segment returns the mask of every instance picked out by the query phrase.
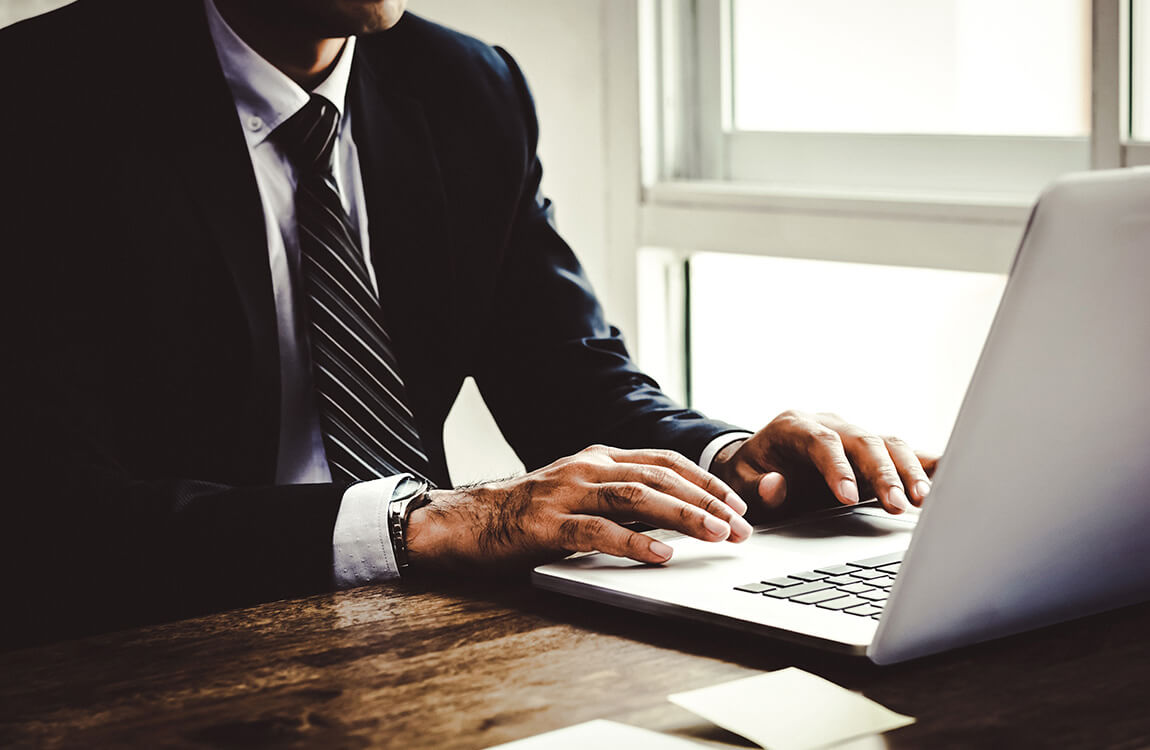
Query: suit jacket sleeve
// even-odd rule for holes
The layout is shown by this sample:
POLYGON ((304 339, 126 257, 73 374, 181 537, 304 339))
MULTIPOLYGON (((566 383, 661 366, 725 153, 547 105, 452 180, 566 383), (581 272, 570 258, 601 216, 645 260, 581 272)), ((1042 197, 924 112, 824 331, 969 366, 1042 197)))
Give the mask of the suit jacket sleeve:
MULTIPOLYGON (((93 361, 101 358, 80 342, 99 335, 60 310, 35 316, 34 341, 21 333, 9 337, 13 359, 4 374, 5 409, 3 528, 4 581, 11 601, 22 603, 10 610, 3 626, 36 637, 52 637, 166 619, 323 590, 331 587, 332 533, 344 487, 335 485, 231 486, 194 477, 162 476, 141 466, 137 452, 126 447, 115 427, 120 418, 108 407, 117 400, 93 361)), ((28 316, 8 310, 4 316, 8 321, 28 316)), ((16 246, 41 252, 33 240, 16 246)), ((53 285, 36 283, 40 291, 53 285)))
POLYGON ((477 383, 502 430, 530 469, 597 443, 634 448, 671 448, 696 461, 706 445, 718 435, 742 429, 678 406, 631 360, 619 330, 609 324, 585 274, 573 252, 556 230, 551 202, 541 195, 542 166, 536 154, 538 127, 530 94, 519 68, 506 52, 498 50, 506 67, 506 79, 513 92, 509 105, 521 111, 526 170, 495 297, 494 310, 476 372, 477 383))
POLYGON ((317 592, 331 587, 332 533, 344 488, 331 485, 233 487, 190 477, 159 477, 130 469, 116 442, 98 423, 108 417, 89 393, 49 374, 38 365, 69 368, 69 362, 38 356, 35 368, 25 361, 5 375, 5 392, 16 395, 8 404, 3 466, 6 478, 2 543, 6 594, 14 604, 2 624, 19 638, 52 638, 182 617, 274 599, 317 592))

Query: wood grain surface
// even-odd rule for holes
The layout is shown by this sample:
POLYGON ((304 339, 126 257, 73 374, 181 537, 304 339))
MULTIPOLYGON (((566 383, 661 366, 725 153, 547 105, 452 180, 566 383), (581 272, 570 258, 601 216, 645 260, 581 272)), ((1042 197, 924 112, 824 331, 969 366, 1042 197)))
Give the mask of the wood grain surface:
MULTIPOLYGON (((521 579, 511 582, 449 581, 388 585, 271 604, 186 621, 0 654, 0 747, 167 747, 480 748, 601 717, 721 744, 749 745, 666 701, 666 695, 791 665, 812 671, 919 720, 883 737, 890 748, 1141 748, 1150 746, 1150 605, 1139 606, 899 666, 885 667, 711 627, 632 613, 534 590, 521 579)), ((834 720, 812 707, 811 721, 834 720)))

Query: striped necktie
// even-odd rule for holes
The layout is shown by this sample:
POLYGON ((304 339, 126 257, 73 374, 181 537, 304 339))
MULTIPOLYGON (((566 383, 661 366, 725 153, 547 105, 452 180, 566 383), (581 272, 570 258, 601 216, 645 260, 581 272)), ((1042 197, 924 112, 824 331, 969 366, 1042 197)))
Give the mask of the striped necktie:
POLYGON ((428 460, 418 435, 389 337, 382 324, 381 306, 371 283, 361 243, 344 208, 332 171, 334 146, 339 124, 339 110, 322 96, 313 95, 306 106, 274 130, 271 138, 295 166, 297 177, 295 204, 299 237, 302 290, 306 294, 314 382, 325 449, 334 482, 358 481, 407 472, 426 479, 429 473, 428 460))

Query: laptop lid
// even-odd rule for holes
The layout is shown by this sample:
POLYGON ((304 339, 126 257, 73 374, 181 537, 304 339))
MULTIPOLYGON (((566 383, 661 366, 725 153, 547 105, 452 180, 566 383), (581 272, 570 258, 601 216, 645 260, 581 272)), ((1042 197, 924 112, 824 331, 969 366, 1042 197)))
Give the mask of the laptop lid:
POLYGON ((1071 175, 1047 188, 1036 207, 925 508, 868 655, 878 663, 896 662, 1150 599, 1150 168, 1071 175))

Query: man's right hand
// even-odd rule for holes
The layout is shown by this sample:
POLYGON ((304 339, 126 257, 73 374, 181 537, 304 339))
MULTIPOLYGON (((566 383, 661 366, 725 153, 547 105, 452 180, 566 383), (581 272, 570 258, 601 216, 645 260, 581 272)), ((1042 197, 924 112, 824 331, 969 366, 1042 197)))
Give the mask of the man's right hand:
POLYGON ((626 450, 600 446, 593 446, 521 477, 461 489, 432 491, 430 503, 410 514, 407 530, 408 553, 413 567, 503 567, 556 559, 577 551, 599 551, 647 563, 663 563, 671 557, 672 547, 619 525, 633 520, 675 530, 704 541, 743 541, 751 536, 751 526, 741 517, 748 507, 726 484, 676 452, 657 450, 626 450))

